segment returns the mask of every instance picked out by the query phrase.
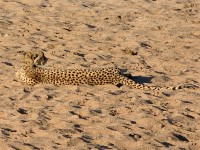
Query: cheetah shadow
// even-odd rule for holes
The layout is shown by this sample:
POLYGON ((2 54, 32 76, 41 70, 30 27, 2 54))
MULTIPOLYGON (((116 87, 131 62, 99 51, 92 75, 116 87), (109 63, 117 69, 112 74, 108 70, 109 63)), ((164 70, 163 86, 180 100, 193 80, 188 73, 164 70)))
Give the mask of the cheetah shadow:
POLYGON ((155 77, 150 76, 152 77, 138 76, 132 76, 128 77, 128 78, 136 82, 137 83, 141 84, 148 83, 152 83, 151 80, 155 77))
POLYGON ((148 77, 144 76, 133 76, 129 73, 126 72, 128 71, 124 69, 120 69, 122 75, 130 79, 139 84, 149 83, 153 83, 150 81, 155 77, 153 76, 148 77))

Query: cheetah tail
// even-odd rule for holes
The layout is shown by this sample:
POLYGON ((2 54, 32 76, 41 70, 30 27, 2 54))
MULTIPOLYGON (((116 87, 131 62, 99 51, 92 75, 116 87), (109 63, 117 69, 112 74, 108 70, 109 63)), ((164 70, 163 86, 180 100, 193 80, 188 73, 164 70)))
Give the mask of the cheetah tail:
POLYGON ((170 90, 174 90, 185 89, 185 88, 189 89, 193 89, 200 88, 198 86, 190 84, 187 84, 178 86, 165 87, 165 89, 170 90))
POLYGON ((121 83, 130 87, 131 88, 145 90, 154 90, 158 91, 163 90, 171 90, 175 91, 176 90, 188 88, 189 89, 193 89, 198 88, 200 87, 195 85, 189 84, 182 85, 178 86, 164 87, 149 86, 141 84, 136 83, 132 80, 124 76, 120 75, 118 75, 117 78, 118 83, 121 83))

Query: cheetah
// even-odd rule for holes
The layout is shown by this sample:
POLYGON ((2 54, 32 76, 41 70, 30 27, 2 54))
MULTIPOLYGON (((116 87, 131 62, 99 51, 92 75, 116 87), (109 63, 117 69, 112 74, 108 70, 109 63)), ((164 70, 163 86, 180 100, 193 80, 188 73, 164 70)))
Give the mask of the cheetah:
POLYGON ((57 85, 80 85, 82 84, 97 85, 112 84, 117 86, 118 84, 126 85, 131 88, 139 89, 144 90, 161 90, 165 89, 172 90, 176 90, 185 88, 189 88, 194 85, 184 85, 180 86, 164 87, 149 86, 141 84, 136 83, 121 73, 120 69, 116 67, 112 67, 93 69, 66 69, 52 68, 48 68, 41 66, 43 65, 47 62, 48 58, 46 58, 43 52, 39 50, 31 50, 33 51, 24 52, 24 55, 22 61, 22 66, 20 70, 16 72, 16 75, 19 80, 28 85, 33 86, 37 84, 44 84, 42 83, 57 85))

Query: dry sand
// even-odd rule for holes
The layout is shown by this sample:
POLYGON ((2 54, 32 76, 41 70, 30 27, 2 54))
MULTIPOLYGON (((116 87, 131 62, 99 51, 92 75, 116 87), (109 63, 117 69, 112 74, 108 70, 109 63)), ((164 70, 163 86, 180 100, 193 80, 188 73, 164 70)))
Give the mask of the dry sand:
POLYGON ((72 149, 129 149, 134 150, 165 149, 200 150, 200 91, 196 89, 188 89, 171 92, 167 91, 159 96, 153 96, 151 92, 131 89, 125 86, 121 89, 113 85, 93 86, 86 85, 78 86, 71 85, 58 87, 51 85, 39 85, 31 88, 21 84, 14 76, 15 72, 21 65, 21 51, 38 49, 43 50, 50 59, 46 66, 70 68, 82 68, 112 66, 117 66, 123 69, 127 69, 133 75, 133 79, 140 83, 151 85, 164 86, 179 85, 187 83, 199 85, 200 79, 200 0, 111 0, 103 1, 87 0, 83 1, 71 0, 0 0, 0 150, 46 150, 57 149, 61 150, 72 149))

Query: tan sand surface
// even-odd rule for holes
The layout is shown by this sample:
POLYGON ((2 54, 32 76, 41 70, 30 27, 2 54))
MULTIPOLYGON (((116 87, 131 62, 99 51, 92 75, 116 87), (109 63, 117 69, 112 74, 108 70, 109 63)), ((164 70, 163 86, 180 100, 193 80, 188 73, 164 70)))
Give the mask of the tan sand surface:
POLYGON ((15 70, 20 69, 22 52, 37 49, 42 50, 50 58, 46 66, 50 67, 71 68, 90 68, 113 66, 128 70, 133 76, 134 81, 148 85, 167 86, 186 84, 194 84, 199 86, 200 80, 200 0, 109 0, 103 1, 95 0, 0 0, 0 150, 37 150, 96 149, 142 150, 169 149, 200 150, 200 89, 187 89, 176 91, 165 91, 156 97, 151 91, 144 91, 125 87, 119 88, 113 85, 92 86, 88 85, 75 86, 71 85, 66 86, 38 85, 32 88, 22 84, 15 78, 15 70))

